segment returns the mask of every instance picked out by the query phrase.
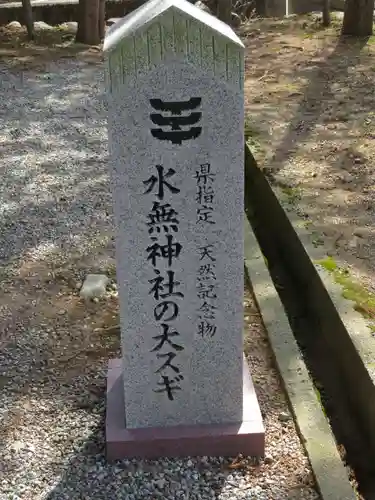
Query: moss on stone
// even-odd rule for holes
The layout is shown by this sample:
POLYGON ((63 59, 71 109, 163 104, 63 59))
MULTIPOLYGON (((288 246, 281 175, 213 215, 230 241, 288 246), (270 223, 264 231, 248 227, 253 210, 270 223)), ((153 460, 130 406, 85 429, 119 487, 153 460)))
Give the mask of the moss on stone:
POLYGON ((363 315, 367 319, 375 320, 375 294, 371 293, 362 285, 354 280, 350 277, 348 269, 340 268, 332 257, 327 257, 327 258, 320 260, 314 262, 328 271, 333 275, 335 282, 341 285, 343 289, 343 297, 354 302, 355 304, 354 308, 363 315))
POLYGON ((333 258, 329 256, 325 257, 327 258, 320 260, 314 262, 319 265, 325 269, 330 272, 337 270, 337 265, 333 258))
POLYGON ((324 404, 322 401, 321 393, 320 392, 316 385, 314 383, 313 387, 315 394, 321 407, 322 411, 326 418, 327 418, 327 415, 324 404))

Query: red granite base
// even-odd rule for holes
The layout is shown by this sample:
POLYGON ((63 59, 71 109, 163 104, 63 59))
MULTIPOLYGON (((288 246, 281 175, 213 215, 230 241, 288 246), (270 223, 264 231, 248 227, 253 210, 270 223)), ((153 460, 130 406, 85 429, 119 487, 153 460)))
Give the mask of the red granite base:
POLYGON ((246 360, 244 362, 243 421, 236 424, 221 424, 152 428, 126 429, 125 424, 125 415, 122 376, 122 363, 120 359, 109 360, 107 383, 106 443, 107 457, 109 461, 126 458, 147 458, 170 457, 203 456, 220 456, 233 457, 239 454, 246 456, 264 456, 265 441, 264 436, 264 427, 257 399, 246 360))

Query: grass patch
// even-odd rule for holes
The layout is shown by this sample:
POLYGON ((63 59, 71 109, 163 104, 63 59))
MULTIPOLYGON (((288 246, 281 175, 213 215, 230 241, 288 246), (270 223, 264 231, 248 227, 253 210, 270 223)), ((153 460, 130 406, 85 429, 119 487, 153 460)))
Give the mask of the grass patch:
POLYGON ((316 261, 314 262, 319 265, 325 269, 330 272, 337 270, 337 265, 333 258, 329 256, 325 259, 324 259, 316 261))
POLYGON ((294 187, 283 186, 282 188, 281 188, 287 199, 287 202, 292 205, 296 205, 299 200, 301 200, 301 193, 299 189, 294 187))
POLYGON ((245 140, 254 156, 264 151, 260 141, 261 133, 252 123, 248 117, 245 119, 244 130, 245 140))
MULTIPOLYGON (((375 320, 375 294, 371 293, 362 285, 351 278, 348 269, 340 268, 336 263, 332 257, 328 257, 325 259, 314 262, 321 266, 332 274, 336 283, 340 284, 343 288, 342 296, 347 299, 353 301, 355 304, 354 309, 362 314, 367 319, 375 320)), ((375 326, 373 330, 375 332, 375 326)))

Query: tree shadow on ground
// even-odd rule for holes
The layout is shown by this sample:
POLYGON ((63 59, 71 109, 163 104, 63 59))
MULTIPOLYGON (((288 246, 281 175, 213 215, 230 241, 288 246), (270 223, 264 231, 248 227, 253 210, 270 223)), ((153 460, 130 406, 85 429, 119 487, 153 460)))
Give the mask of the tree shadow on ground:
POLYGON ((100 47, 92 47, 74 42, 75 32, 71 30, 58 27, 50 29, 36 30, 34 40, 29 41, 25 27, 16 27, 0 26, 0 61, 7 64, 9 67, 29 70, 32 68, 40 68, 44 67, 49 63, 57 60, 61 58, 73 57, 94 64, 103 59, 100 47))
POLYGON ((0 197, 0 231, 2 243, 0 247, 1 281, 0 295, 3 320, 0 329, 0 341, 15 327, 15 317, 18 321, 37 316, 40 303, 33 303, 33 295, 42 295, 47 285, 47 277, 61 267, 69 267, 76 282, 83 278, 77 261, 86 257, 92 260, 92 250, 103 253, 103 248, 107 248, 109 256, 114 257, 112 206, 112 197, 109 185, 106 132, 106 107, 103 95, 103 72, 101 67, 91 66, 73 60, 50 63, 43 72, 32 70, 27 72, 17 69, 5 69, 1 84, 4 105, 0 111, 1 137, 3 148, 3 154, 0 160, 0 171, 3 187, 0 197), (74 264, 77 268, 74 276, 74 264))
POLYGON ((291 208, 301 213, 307 224, 324 241, 327 251, 333 253, 341 265, 350 265, 356 277, 365 280, 366 286, 373 288, 371 277, 375 271, 374 253, 375 233, 372 229, 375 206, 373 197, 375 149, 373 143, 375 68, 373 64, 373 38, 357 40, 337 35, 337 28, 310 33, 303 29, 298 30, 271 28, 265 25, 261 40, 251 36, 246 42, 249 68, 245 88, 251 146, 258 161, 273 186, 285 190, 286 196, 291 198, 291 208), (354 238, 353 234, 358 226, 369 234, 364 238, 354 238))
MULTIPOLYGON (((338 63, 341 71, 340 77, 345 78, 345 68, 347 73, 354 70, 356 65, 360 63, 359 58, 361 52, 368 42, 369 38, 357 39, 341 36, 332 52, 314 67, 299 72, 299 76, 306 77, 310 83, 303 89, 303 97, 293 119, 289 124, 281 142, 276 147, 273 154, 272 163, 275 167, 276 171, 282 169, 284 163, 295 150, 294 148, 296 144, 304 142, 309 136, 314 128, 320 120, 327 104, 327 102, 335 100, 335 93, 331 85, 336 81, 335 69, 338 63)), ((335 140, 335 135, 327 131, 327 140, 335 140)), ((352 96, 348 95, 342 96, 342 100, 350 100, 352 96)), ((332 122, 336 118, 332 116, 332 122)))

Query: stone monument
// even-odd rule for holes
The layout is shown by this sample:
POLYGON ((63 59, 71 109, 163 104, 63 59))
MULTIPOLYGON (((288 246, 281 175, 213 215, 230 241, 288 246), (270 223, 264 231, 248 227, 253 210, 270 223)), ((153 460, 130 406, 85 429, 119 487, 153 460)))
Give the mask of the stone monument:
POLYGON ((185 0, 151 0, 115 24, 108 30, 104 44, 109 115, 108 123, 111 176, 117 232, 117 277, 119 292, 123 359, 110 361, 108 374, 106 435, 108 458, 207 455, 264 454, 264 430, 259 408, 243 352, 244 90, 244 46, 230 27, 185 0))

